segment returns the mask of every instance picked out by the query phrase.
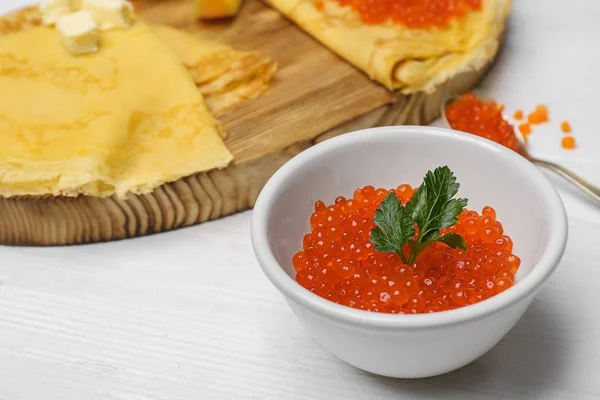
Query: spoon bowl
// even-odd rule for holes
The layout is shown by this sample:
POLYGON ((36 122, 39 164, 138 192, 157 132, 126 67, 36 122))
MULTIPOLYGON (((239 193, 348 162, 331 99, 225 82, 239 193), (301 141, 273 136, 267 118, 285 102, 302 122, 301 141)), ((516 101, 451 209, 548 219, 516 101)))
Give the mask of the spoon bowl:
MULTIPOLYGON (((517 143, 517 152, 522 156, 534 164, 538 166, 554 172, 575 186, 597 202, 597 204, 600 204, 600 188, 592 184, 575 173, 560 165, 549 161, 539 159, 532 156, 529 152, 526 140, 522 133, 518 129, 514 129, 514 132, 517 143)), ((454 129, 449 122, 446 115, 446 110, 449 104, 461 97, 458 96, 448 96, 442 104, 441 109, 441 116, 445 126, 450 129, 454 129)), ((503 119, 508 120, 508 118, 503 119)))

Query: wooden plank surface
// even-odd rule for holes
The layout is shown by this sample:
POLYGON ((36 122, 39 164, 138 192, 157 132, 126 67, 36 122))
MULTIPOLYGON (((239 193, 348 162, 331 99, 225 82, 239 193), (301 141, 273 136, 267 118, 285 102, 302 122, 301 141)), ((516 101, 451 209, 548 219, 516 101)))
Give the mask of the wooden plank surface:
POLYGON ((247 101, 217 117, 224 125, 226 133, 225 142, 234 155, 234 161, 228 168, 199 173, 159 187, 147 194, 120 199, 113 197, 103 199, 85 196, 74 198, 39 196, 29 196, 0 199, 0 243, 20 245, 65 245, 122 239, 172 230, 229 215, 252 207, 262 187, 274 172, 296 154, 314 144, 335 136, 355 130, 377 126, 409 124, 425 124, 437 117, 444 98, 470 89, 485 73, 488 66, 452 77, 431 94, 418 93, 408 96, 392 93, 337 56, 265 4, 258 0, 245 0, 239 15, 232 19, 200 23, 194 18, 192 0, 144 0, 135 4, 145 20, 177 27, 200 37, 221 41, 241 50, 253 50, 262 52, 277 60, 279 68, 270 88, 257 98, 247 101))
POLYGON ((236 18, 219 22, 198 23, 193 14, 193 1, 185 0, 140 2, 138 7, 144 17, 151 21, 163 23, 177 27, 202 37, 207 37, 222 41, 240 50, 256 50, 273 57, 279 65, 272 87, 259 97, 219 117, 228 129, 227 146, 232 151, 236 164, 254 160, 297 143, 312 139, 320 134, 393 101, 394 95, 324 47, 274 10, 258 0, 248 0, 243 3, 240 13, 236 18))

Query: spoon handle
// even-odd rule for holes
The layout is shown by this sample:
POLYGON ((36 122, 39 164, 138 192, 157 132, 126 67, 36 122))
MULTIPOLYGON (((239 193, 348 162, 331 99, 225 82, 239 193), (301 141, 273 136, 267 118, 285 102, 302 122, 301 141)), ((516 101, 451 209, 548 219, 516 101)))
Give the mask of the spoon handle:
POLYGON ((556 173, 580 189, 592 198, 600 205, 600 188, 590 183, 584 179, 567 169, 561 166, 554 163, 542 160, 531 158, 530 161, 539 166, 547 169, 552 171, 556 173))

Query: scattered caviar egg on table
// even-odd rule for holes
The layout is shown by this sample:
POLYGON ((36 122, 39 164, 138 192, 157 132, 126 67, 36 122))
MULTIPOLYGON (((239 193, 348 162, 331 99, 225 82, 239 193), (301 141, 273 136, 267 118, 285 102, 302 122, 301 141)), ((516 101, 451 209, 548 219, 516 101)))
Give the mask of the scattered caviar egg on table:
POLYGON ((514 113, 514 119, 519 121, 523 119, 524 115, 522 110, 516 110, 514 113))
POLYGON ((334 0, 342 6, 350 6, 360 17, 363 23, 368 24, 382 24, 388 21, 406 26, 411 29, 446 28, 451 20, 461 18, 470 11, 479 11, 482 6, 482 0, 431 0, 425 1, 403 0, 334 0))
POLYGON ((527 136, 530 134, 531 134, 531 125, 528 123, 523 123, 518 126, 518 128, 522 135, 526 137, 527 136))
POLYGON ((515 134, 513 126, 502 117, 503 106, 492 100, 483 101, 478 98, 472 93, 467 93, 449 104, 445 110, 447 120, 452 129, 458 130, 474 134, 494 141, 516 151, 517 145, 515 134))
POLYGON ((563 121, 561 124, 561 129, 563 133, 570 133, 571 131, 571 126, 569 122, 567 121, 563 121))
MULTIPOLYGON (((434 242, 422 252, 410 266, 404 263, 398 253, 376 251, 370 237, 371 230, 375 227, 374 216, 382 201, 393 192, 403 205, 410 200, 415 191, 410 185, 404 184, 390 190, 366 186, 356 190, 351 198, 338 197, 333 204, 327 206, 323 201, 317 201, 310 219, 311 231, 303 238, 303 249, 293 256, 292 263, 297 272, 296 281, 308 290, 330 301, 354 308, 375 312, 402 314, 431 313, 458 308, 482 301, 512 287, 521 259, 512 253, 513 241, 504 233, 502 225, 496 218, 496 211, 491 207, 484 207, 481 213, 465 209, 458 215, 458 223, 442 230, 441 234, 452 232, 460 234, 465 240, 467 251, 434 242)), ((402 249, 409 251, 407 245, 402 249)))
POLYGON ((549 115, 547 107, 544 105, 538 105, 528 116, 528 122, 531 124, 541 124, 549 121, 549 115))
MULTIPOLYGON (((516 139, 514 135, 514 127, 502 117, 503 106, 491 100, 482 101, 470 92, 457 99, 451 102, 445 109, 446 117, 451 128, 480 136, 494 141, 516 151, 516 139)), ((518 124, 517 128, 527 144, 528 137, 532 132, 532 126, 549 122, 549 110, 544 104, 536 106, 534 110, 527 115, 527 121, 518 124)), ((576 148, 576 139, 571 136, 564 136, 561 141, 561 146, 565 149, 570 150, 576 148)), ((571 133, 571 124, 567 121, 563 121, 560 125, 561 131, 566 134, 571 133)), ((521 121, 525 118, 522 110, 516 110, 513 115, 515 121, 521 121)))
POLYGON ((562 138, 562 142, 561 144, 564 149, 570 150, 575 148, 576 146, 576 141, 574 137, 572 136, 566 136, 562 138))

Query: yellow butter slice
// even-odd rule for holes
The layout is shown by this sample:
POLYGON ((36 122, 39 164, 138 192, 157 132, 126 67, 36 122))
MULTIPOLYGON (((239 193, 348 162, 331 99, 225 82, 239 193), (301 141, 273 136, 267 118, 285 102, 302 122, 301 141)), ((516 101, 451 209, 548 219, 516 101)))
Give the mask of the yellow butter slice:
POLYGON ((39 8, 42 18, 43 23, 47 25, 52 25, 56 23, 58 19, 70 13, 71 12, 69 0, 45 0, 40 3, 39 8))
POLYGON ((130 26, 134 19, 134 8, 130 2, 123 0, 83 0, 81 4, 82 9, 90 12, 101 30, 105 30, 117 28, 126 28, 130 26))
POLYGON ((68 14, 58 19, 56 23, 56 30, 61 34, 64 47, 70 52, 74 54, 85 54, 94 52, 98 50, 99 32, 98 28, 91 13, 84 10, 68 14))

